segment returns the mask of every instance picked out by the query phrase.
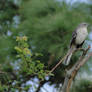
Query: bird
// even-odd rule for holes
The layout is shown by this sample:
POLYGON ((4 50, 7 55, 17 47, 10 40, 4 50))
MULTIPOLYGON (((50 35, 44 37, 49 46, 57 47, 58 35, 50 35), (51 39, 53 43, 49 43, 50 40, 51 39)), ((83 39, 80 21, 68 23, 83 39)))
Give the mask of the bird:
POLYGON ((79 48, 81 48, 85 41, 87 36, 88 36, 88 30, 87 29, 89 24, 84 22, 82 23, 80 23, 77 28, 73 31, 72 36, 72 40, 71 38, 69 49, 67 53, 66 57, 63 63, 65 65, 69 65, 73 52, 79 48))

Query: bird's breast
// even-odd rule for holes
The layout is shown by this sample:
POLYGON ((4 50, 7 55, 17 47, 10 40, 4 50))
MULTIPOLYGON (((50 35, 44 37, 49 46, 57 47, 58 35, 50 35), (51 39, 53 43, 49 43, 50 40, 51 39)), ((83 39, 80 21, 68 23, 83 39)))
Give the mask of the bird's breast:
POLYGON ((83 29, 79 29, 77 32, 76 43, 76 44, 80 44, 83 43, 83 40, 84 42, 86 38, 88 34, 88 33, 86 28, 81 28, 83 29))

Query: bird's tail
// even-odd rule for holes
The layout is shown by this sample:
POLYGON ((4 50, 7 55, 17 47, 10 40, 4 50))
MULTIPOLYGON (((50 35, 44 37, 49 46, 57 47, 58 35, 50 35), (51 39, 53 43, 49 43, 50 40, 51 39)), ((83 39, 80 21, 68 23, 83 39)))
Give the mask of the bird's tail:
POLYGON ((64 65, 68 65, 70 62, 70 60, 74 51, 76 50, 76 47, 75 46, 71 46, 71 48, 69 49, 67 54, 63 63, 64 65))

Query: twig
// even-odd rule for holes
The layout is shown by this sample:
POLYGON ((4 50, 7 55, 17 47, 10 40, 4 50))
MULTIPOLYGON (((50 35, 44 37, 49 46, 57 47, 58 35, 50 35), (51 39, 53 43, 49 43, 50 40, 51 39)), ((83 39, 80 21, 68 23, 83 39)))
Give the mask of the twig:
POLYGON ((46 76, 47 76, 53 72, 59 65, 63 62, 67 55, 65 56, 63 56, 65 57, 61 59, 51 70, 46 76))

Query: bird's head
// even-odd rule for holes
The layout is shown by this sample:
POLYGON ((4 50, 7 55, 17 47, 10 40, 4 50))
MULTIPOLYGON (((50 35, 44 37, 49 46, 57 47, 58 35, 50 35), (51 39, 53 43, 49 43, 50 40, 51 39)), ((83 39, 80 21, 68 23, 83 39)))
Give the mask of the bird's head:
POLYGON ((82 23, 78 26, 87 28, 89 25, 88 23, 82 23))

